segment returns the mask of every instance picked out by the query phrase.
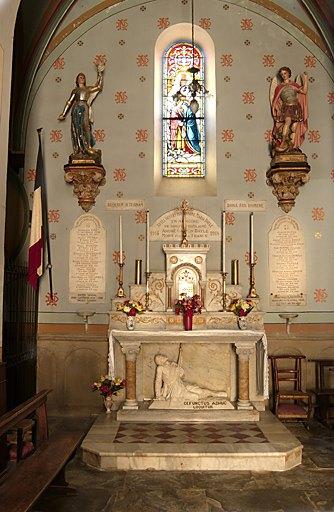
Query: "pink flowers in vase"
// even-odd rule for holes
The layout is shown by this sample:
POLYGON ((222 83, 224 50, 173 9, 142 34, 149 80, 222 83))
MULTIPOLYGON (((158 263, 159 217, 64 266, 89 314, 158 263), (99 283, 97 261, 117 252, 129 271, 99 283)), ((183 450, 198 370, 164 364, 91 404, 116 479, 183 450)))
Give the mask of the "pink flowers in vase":
POLYGON ((186 315, 189 311, 193 314, 201 313, 201 310, 203 306, 202 302, 199 295, 195 294, 193 297, 189 297, 184 294, 181 294, 181 298, 176 301, 174 306, 175 314, 179 315, 181 313, 186 315))

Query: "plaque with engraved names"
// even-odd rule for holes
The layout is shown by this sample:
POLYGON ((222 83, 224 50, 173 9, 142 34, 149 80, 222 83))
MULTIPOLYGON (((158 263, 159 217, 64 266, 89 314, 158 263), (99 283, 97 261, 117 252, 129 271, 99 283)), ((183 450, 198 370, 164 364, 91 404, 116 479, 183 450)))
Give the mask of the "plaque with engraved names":
POLYGON ((104 303, 106 299, 105 285, 106 279, 106 232, 99 218, 92 214, 82 214, 75 222, 74 226, 71 230, 70 235, 69 268, 69 303, 104 303))
POLYGON ((305 245, 303 232, 297 220, 289 216, 282 216, 275 220, 269 232, 269 265, 270 287, 270 306, 301 306, 306 305, 307 298, 306 293, 306 276, 305 245))
MULTIPOLYGON (((202 211, 194 209, 190 209, 186 214, 187 239, 191 242, 196 241, 217 241, 221 240, 221 230, 214 220, 202 211)), ((177 241, 181 239, 182 233, 182 216, 180 210, 175 209, 165 213, 156 220, 150 228, 150 238, 153 242, 155 240, 166 241, 177 241)))

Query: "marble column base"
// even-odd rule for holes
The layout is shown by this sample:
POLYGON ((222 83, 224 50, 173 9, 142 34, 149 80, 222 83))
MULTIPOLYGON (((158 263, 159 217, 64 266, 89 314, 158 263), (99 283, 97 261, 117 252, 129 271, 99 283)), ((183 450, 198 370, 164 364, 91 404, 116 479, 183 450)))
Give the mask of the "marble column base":
POLYGON ((122 407, 123 409, 128 410, 138 410, 139 407, 138 404, 137 400, 127 399, 126 399, 122 407))
POLYGON ((254 407, 253 406, 250 402, 249 400, 245 400, 239 399, 237 402, 237 409, 240 410, 253 410, 254 407))

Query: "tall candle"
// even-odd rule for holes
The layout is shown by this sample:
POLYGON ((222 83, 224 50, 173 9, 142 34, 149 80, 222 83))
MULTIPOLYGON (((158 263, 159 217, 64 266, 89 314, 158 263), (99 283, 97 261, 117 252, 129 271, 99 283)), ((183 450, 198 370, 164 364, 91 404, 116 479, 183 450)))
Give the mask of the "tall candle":
POLYGON ((231 264, 231 284, 234 285, 239 285, 239 260, 237 259, 232 259, 231 264))
POLYGON ((250 238, 250 264, 254 264, 254 215, 252 211, 250 214, 250 234, 249 232, 250 238))
POLYGON ((137 285, 141 285, 142 281, 142 260, 140 259, 136 259, 135 262, 135 284, 137 285))
POLYGON ((147 210, 146 213, 146 272, 149 273, 150 271, 149 245, 150 241, 149 230, 149 210, 147 210))
POLYGON ((122 216, 120 216, 119 219, 119 263, 122 264, 123 262, 123 250, 122 233, 122 216))
POLYGON ((226 272, 226 213, 224 210, 222 213, 222 272, 226 272))

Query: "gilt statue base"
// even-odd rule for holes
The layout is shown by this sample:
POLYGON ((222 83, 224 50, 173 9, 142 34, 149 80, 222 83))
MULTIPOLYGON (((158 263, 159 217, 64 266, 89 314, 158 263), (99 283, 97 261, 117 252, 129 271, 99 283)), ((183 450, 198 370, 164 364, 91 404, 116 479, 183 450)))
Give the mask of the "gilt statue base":
POLYGON ((66 183, 73 184, 73 189, 74 195, 76 195, 78 199, 78 203, 85 212, 88 212, 95 204, 96 197, 100 192, 99 187, 104 185, 106 182, 105 178, 106 172, 104 168, 101 164, 96 164, 93 159, 91 163, 85 160, 79 160, 75 164, 73 159, 72 162, 64 166, 65 173, 64 178, 66 183))

